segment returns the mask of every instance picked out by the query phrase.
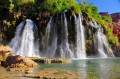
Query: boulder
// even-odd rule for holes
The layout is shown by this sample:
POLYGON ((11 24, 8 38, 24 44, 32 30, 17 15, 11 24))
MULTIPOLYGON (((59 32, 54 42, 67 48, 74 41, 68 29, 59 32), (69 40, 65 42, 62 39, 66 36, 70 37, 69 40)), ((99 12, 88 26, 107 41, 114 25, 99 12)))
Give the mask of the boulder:
POLYGON ((116 23, 120 21, 120 12, 116 13, 111 14, 112 20, 112 21, 116 23))
POLYGON ((71 59, 67 58, 41 58, 31 57, 29 58, 36 62, 43 63, 67 63, 71 62, 71 59))
POLYGON ((4 51, 11 52, 13 50, 7 45, 0 45, 0 51, 4 51))
POLYGON ((5 59, 7 60, 1 63, 1 65, 5 67, 16 68, 24 68, 37 66, 37 63, 36 63, 32 60, 26 57, 21 56, 17 55, 18 56, 9 56, 5 59))
POLYGON ((0 45, 0 61, 4 61, 6 58, 12 54, 12 49, 7 45, 0 45))

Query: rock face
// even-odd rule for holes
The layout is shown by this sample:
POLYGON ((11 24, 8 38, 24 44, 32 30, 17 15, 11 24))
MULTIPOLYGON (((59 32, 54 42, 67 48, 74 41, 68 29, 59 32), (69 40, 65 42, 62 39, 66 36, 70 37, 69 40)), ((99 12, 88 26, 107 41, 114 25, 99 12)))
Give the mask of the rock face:
POLYGON ((26 57, 23 57, 18 55, 16 56, 8 56, 6 60, 7 61, 2 62, 1 65, 5 67, 16 68, 23 68, 26 67, 24 68, 31 67, 37 66, 37 63, 36 63, 30 59, 26 57))
POLYGON ((0 61, 4 61, 7 57, 8 56, 12 54, 12 50, 9 46, 5 45, 0 45, 0 61))
POLYGON ((100 12, 99 14, 107 16, 109 16, 111 15, 107 12, 100 12))
POLYGON ((115 22, 119 22, 120 20, 120 13, 114 13, 110 15, 112 17, 112 21, 115 22))
POLYGON ((71 59, 67 58, 31 58, 33 61, 41 63, 66 63, 71 62, 71 59))
POLYGON ((111 16, 112 20, 112 22, 115 22, 116 23, 120 21, 120 12, 116 13, 110 14, 107 12, 100 12, 99 14, 107 16, 111 16))
POLYGON ((5 45, 0 45, 0 51, 6 51, 11 52, 12 50, 9 46, 5 45))

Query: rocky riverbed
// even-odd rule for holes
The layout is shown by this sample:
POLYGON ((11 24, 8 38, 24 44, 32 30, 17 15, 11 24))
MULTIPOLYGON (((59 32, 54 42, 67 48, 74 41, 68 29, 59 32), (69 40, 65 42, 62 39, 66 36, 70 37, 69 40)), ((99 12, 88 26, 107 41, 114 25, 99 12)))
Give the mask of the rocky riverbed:
POLYGON ((78 73, 77 72, 68 70, 56 69, 52 68, 54 69, 50 68, 47 68, 40 70, 40 72, 35 72, 37 73, 28 71, 22 76, 30 78, 32 77, 33 78, 48 79, 79 79, 80 78, 78 73))
POLYGON ((56 69, 52 68, 54 69, 50 68, 45 68, 38 71, 31 71, 34 69, 30 69, 23 71, 7 71, 5 68, 1 67, 0 66, 0 70, 3 72, 0 72, 0 79, 39 79, 37 78, 44 79, 79 79, 79 74, 77 72, 69 70, 56 69))
POLYGON ((49 79, 79 79, 79 76, 77 72, 69 70, 60 69, 52 68, 48 68, 40 69, 36 71, 35 72, 35 67, 36 69, 38 65, 37 63, 47 64, 58 63, 67 63, 71 62, 71 59, 65 58, 41 58, 29 57, 25 57, 17 55, 16 56, 12 56, 12 51, 10 47, 6 45, 0 45, 0 71, 1 69, 0 75, 0 79, 15 79, 22 78, 26 79, 31 78, 49 79))

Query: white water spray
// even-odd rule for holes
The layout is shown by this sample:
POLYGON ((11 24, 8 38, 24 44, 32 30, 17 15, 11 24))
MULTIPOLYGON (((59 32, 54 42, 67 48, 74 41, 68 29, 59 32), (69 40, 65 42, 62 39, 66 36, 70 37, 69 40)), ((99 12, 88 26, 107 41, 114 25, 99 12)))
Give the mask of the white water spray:
POLYGON ((10 45, 13 50, 13 55, 18 55, 32 57, 39 57, 40 56, 39 53, 39 44, 38 33, 37 28, 33 21, 29 19, 26 19, 26 21, 19 24, 16 30, 15 36, 11 41, 9 45, 10 45))
POLYGON ((75 22, 76 36, 76 58, 82 58, 82 59, 86 58, 86 54, 85 43, 85 37, 84 33, 85 35, 84 31, 84 27, 82 23, 82 16, 80 13, 78 17, 75 16, 75 22))

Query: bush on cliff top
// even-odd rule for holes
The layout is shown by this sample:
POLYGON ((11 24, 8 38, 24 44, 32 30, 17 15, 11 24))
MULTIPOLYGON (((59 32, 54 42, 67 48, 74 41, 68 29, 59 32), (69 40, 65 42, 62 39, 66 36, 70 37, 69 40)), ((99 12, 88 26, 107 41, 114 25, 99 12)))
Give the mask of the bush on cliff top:
POLYGON ((78 2, 75 0, 42 0, 40 1, 38 0, 36 4, 38 5, 40 10, 45 10, 50 12, 54 14, 55 14, 68 11, 69 10, 73 12, 73 13, 77 13, 80 12, 80 8, 78 2))

